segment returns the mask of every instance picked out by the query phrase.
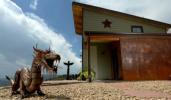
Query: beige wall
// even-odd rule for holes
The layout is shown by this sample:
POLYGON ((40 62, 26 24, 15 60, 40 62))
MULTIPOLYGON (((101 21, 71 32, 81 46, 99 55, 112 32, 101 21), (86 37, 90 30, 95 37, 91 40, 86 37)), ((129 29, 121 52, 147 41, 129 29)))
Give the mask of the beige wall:
POLYGON ((103 32, 120 33, 130 33, 131 31, 131 26, 134 25, 138 25, 143 26, 144 33, 165 33, 165 29, 160 28, 155 26, 150 25, 147 23, 137 22, 139 21, 129 19, 127 18, 123 18, 121 15, 121 17, 110 15, 100 13, 96 12, 90 11, 85 10, 84 12, 83 25, 83 30, 86 31, 92 31, 103 32), (101 23, 106 19, 107 19, 112 22, 111 27, 112 28, 104 28, 104 25, 101 23))
POLYGON ((91 46, 90 48, 90 52, 91 58, 90 56, 91 62, 91 68, 94 70, 96 74, 95 79, 99 79, 98 65, 97 58, 97 46, 91 46))

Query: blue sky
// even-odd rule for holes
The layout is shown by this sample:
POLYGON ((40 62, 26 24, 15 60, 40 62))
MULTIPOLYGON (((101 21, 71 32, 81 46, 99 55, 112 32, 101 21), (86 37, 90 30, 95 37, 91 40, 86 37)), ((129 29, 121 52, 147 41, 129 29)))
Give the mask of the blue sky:
POLYGON ((4 74, 8 74, 12 75, 18 68, 27 67, 31 65, 33 57, 32 56, 33 51, 32 46, 38 43, 38 47, 42 49, 46 49, 50 46, 55 51, 61 55, 62 60, 60 65, 63 69, 59 69, 58 74, 66 74, 66 66, 62 63, 69 60, 75 63, 74 64, 71 69, 71 73, 78 73, 81 69, 81 61, 80 57, 81 51, 80 53, 81 47, 81 36, 76 35, 74 27, 72 11, 72 0, 11 0, 13 1, 7 0, 1 0, 0 3, 0 45, 1 49, 0 50, 0 77, 4 75, 4 74))
POLYGON ((29 12, 33 13, 43 19, 48 26, 48 27, 52 28, 55 32, 60 33, 71 43, 73 47, 73 51, 79 53, 76 53, 78 57, 80 55, 81 43, 81 37, 75 34, 74 23, 73 24, 72 6, 72 0, 15 0, 14 1, 18 6, 22 8, 23 12, 29 12), (32 8, 31 5, 34 5, 34 1, 35 2, 37 1, 37 3, 36 8, 32 8))
MULTIPOLYGON (((71 73, 78 73, 81 69, 81 65, 80 61, 81 61, 80 55, 81 45, 81 37, 75 34, 72 11, 72 0, 0 0, 0 70, 0 77, 6 74, 12 75, 18 68, 22 68, 23 66, 30 67, 33 58, 31 53, 33 53, 32 46, 38 43, 38 47, 42 49, 46 49, 50 45, 52 49, 61 55, 62 59, 60 66, 64 68, 59 69, 58 73, 62 74, 66 73, 66 67, 62 63, 65 61, 70 60, 74 62, 74 64, 71 69, 71 73)), ((171 10, 170 3, 171 5, 171 0, 112 0, 73 0, 83 3, 105 8, 118 11, 135 15, 147 18, 164 22, 171 23, 171 10)))

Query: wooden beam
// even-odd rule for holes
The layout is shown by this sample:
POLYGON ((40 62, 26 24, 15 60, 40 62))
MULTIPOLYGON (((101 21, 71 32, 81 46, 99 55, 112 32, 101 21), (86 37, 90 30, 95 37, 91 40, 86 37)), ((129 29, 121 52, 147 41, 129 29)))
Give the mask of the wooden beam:
POLYGON ((118 36, 90 36, 91 40, 91 42, 107 42, 116 41, 120 40, 120 37, 118 36))

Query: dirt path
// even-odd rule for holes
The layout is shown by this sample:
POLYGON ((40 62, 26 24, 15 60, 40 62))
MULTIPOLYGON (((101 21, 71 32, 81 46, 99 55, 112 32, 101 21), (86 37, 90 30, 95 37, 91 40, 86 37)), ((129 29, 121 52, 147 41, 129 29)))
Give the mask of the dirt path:
MULTIPOLYGON (((121 82, 115 81, 117 82, 111 81, 97 81, 92 83, 88 83, 79 81, 47 81, 43 83, 42 89, 46 94, 46 96, 42 97, 40 97, 35 94, 31 95, 30 97, 25 99, 26 100, 45 100, 43 99, 50 100, 94 100, 140 100, 138 99, 147 100, 171 100, 171 81, 151 81, 131 82, 121 82)), ((20 98, 20 95, 17 95, 10 97, 10 87, 3 87, 5 88, 0 88, 0 100, 10 99, 17 100, 20 98)))

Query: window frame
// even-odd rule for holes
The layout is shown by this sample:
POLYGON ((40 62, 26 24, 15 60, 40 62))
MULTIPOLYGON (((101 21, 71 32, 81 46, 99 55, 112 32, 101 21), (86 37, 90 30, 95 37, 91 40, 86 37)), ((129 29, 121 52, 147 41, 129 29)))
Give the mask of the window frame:
POLYGON ((144 33, 143 26, 133 25, 131 27, 131 32, 134 33, 144 33), (141 32, 133 32, 133 28, 140 28, 141 32))

